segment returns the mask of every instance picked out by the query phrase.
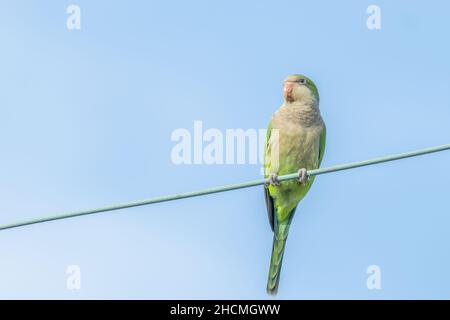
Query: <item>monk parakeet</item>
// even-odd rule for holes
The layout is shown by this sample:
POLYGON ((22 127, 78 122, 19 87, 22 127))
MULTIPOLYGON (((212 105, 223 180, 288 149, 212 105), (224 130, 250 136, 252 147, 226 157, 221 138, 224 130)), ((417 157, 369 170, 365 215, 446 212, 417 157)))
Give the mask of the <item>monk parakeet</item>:
POLYGON ((289 75, 284 82, 284 103, 273 115, 268 127, 265 148, 264 173, 269 182, 264 189, 269 221, 274 234, 272 252, 268 277, 267 292, 272 295, 277 293, 283 256, 290 225, 297 206, 309 190, 315 177, 308 177, 307 170, 319 168, 324 153, 326 137, 326 128, 319 109, 319 95, 315 84, 304 75, 289 75), (292 180, 279 182, 277 176, 297 172, 299 176, 298 180, 292 180))

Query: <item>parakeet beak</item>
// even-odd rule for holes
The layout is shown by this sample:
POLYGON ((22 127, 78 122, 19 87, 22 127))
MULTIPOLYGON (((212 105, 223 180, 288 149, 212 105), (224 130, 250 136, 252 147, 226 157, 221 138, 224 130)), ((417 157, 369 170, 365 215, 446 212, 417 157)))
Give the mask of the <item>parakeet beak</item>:
POLYGON ((284 84, 284 97, 286 100, 287 101, 292 102, 294 100, 292 94, 293 88, 295 83, 286 81, 284 84))

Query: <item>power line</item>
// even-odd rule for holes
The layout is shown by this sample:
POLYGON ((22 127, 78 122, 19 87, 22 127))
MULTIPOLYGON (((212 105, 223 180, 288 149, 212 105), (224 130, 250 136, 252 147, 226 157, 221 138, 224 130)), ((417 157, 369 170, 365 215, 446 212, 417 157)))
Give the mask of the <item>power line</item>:
MULTIPOLYGON (((27 220, 9 224, 0 225, 0 230, 8 229, 50 221, 76 217, 97 213, 122 209, 181 199, 240 189, 247 188, 267 183, 268 179, 261 178, 256 180, 240 183, 221 186, 195 191, 175 194, 157 197, 98 208, 84 210, 71 212, 50 216, 27 220)), ((331 166, 308 171, 309 176, 315 176, 328 173, 345 170, 382 163, 442 151, 450 149, 450 144, 421 149, 409 152, 385 156, 362 161, 331 166)), ((279 181, 291 180, 299 177, 297 172, 277 177, 279 181)))

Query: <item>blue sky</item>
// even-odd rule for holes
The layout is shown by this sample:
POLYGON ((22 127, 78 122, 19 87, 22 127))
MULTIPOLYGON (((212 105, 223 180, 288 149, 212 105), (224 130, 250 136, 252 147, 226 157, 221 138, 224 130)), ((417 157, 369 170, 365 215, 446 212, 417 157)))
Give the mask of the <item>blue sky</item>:
MULTIPOLYGON (((202 120, 204 127, 225 130, 231 128, 265 128, 273 112, 281 105, 281 82, 288 73, 303 73, 314 79, 320 91, 322 116, 326 120, 328 137, 323 166, 357 160, 450 142, 450 72, 447 16, 450 6, 442 1, 415 2, 407 1, 170 1, 76 1, 1 1, 0 6, 0 120, 0 224, 28 218, 260 178, 260 165, 174 165, 170 156, 174 143, 169 136, 179 127, 192 131, 194 120, 202 120), (66 7, 74 3, 81 8, 81 30, 66 29, 66 7), (373 3, 381 8, 381 30, 366 29, 366 8, 373 3)), ((264 299, 272 236, 268 221, 261 187, 60 221, 0 232, 0 298, 138 298, 225 298, 264 299), (67 266, 78 265, 81 271, 81 290, 67 290, 67 266)), ((449 206, 450 151, 437 154, 321 176, 297 210, 287 245, 278 299, 345 298, 369 299, 450 298, 449 206), (381 267, 381 290, 368 290, 366 268, 372 264, 381 267)))

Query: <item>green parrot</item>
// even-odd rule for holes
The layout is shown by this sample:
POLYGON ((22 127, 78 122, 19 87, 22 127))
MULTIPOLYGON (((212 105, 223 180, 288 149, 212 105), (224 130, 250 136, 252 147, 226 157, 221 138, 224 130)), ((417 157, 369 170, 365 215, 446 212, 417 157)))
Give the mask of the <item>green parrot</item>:
POLYGON ((302 75, 295 74, 287 77, 284 81, 284 103, 273 115, 267 130, 264 158, 264 174, 268 181, 265 187, 265 197, 269 220, 274 235, 272 253, 269 270, 267 288, 269 294, 277 294, 283 256, 290 225, 297 206, 309 190, 315 177, 309 177, 306 171, 318 168, 323 158, 326 140, 326 128, 319 109, 319 95, 316 87, 312 80, 302 75), (298 180, 293 180, 278 182, 278 176, 292 173, 298 171, 299 176, 298 180))

